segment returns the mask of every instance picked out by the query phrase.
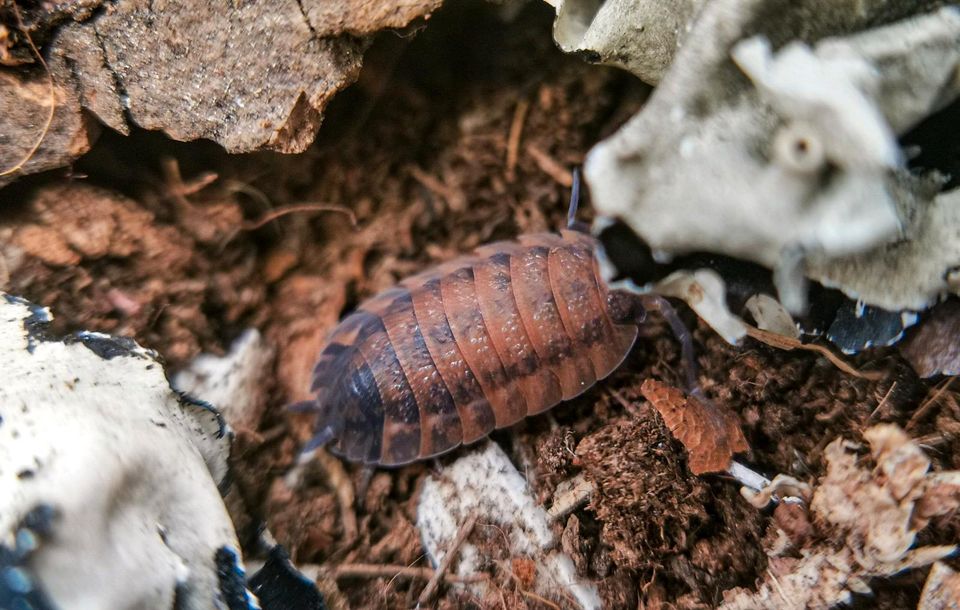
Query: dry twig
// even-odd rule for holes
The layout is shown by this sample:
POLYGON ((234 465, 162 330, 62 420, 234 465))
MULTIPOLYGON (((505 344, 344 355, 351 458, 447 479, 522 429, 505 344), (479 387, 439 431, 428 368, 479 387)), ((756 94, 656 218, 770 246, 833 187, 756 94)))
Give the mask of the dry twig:
POLYGON ((265 213, 259 220, 243 222, 242 229, 249 231, 255 230, 278 218, 293 213, 326 211, 339 213, 347 216, 353 228, 358 228, 358 223, 356 217, 353 211, 343 206, 332 204, 318 204, 307 203, 303 204, 293 204, 279 207, 265 213))
MULTIPOLYGON (((409 566, 354 563, 352 564, 341 564, 332 569, 333 576, 337 579, 362 578, 403 578, 413 580, 430 580, 437 574, 437 570, 425 567, 413 567, 409 566)), ((465 584, 485 581, 489 577, 485 574, 473 574, 469 575, 443 574, 442 579, 448 583, 461 583, 465 584)))
POLYGON ((865 423, 870 423, 874 418, 882 409, 886 405, 887 401, 892 393, 895 389, 897 385, 897 381, 894 381, 874 410, 868 416, 865 423))
POLYGON ((932 409, 943 395, 949 390, 956 377, 949 377, 942 382, 940 386, 929 399, 925 400, 914 412, 905 427, 906 431, 911 431, 932 409))
POLYGON ((182 177, 178 162, 175 158, 164 158, 161 163, 162 170, 169 195, 178 203, 188 207, 192 204, 186 198, 197 193, 217 180, 220 176, 213 172, 204 172, 197 177, 185 182, 182 177))
POLYGON ((529 102, 526 100, 520 100, 517 104, 511 124, 508 138, 506 158, 506 181, 512 183, 516 178, 516 168, 518 160, 520 140, 526 115, 529 108, 529 102))
POLYGON ((441 561, 437 569, 418 598, 418 605, 426 605, 434 595, 442 579, 449 569, 460 548, 473 529, 477 519, 477 514, 473 513, 461 527, 457 535, 441 561))

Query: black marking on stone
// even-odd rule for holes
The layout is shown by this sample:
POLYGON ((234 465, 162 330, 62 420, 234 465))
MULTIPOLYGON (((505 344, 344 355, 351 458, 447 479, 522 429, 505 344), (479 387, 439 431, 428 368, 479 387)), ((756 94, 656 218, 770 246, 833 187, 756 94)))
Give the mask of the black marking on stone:
POLYGON ((189 592, 189 584, 186 582, 176 582, 174 589, 174 598, 172 606, 173 610, 185 610, 189 607, 188 602, 190 597, 189 592))
POLYGON ((220 599, 229 610, 252 610, 257 607, 246 589, 244 572, 240 564, 240 559, 237 553, 227 546, 222 546, 215 553, 214 560, 218 582, 220 599))
POLYGON ((35 350, 37 345, 41 342, 54 340, 47 334, 47 328, 52 319, 46 308, 35 304, 23 298, 3 293, 4 299, 10 304, 16 304, 26 306, 30 312, 27 317, 23 318, 22 324, 27 338, 27 351, 32 354, 35 350))
POLYGON ((110 360, 116 357, 129 356, 139 349, 139 347, 134 340, 128 337, 120 337, 104 336, 85 332, 81 332, 69 337, 65 338, 65 343, 79 342, 103 359, 110 360))
POLYGON ((918 316, 910 311, 891 311, 867 305, 858 305, 851 300, 840 306, 833 322, 827 332, 827 337, 846 354, 853 354, 867 348, 893 345, 901 339, 906 328, 916 323, 918 316))
POLYGON ((326 605, 322 595, 312 581, 296 570, 284 549, 278 545, 272 548, 263 567, 249 579, 248 584, 252 592, 259 598, 262 610, 326 610, 326 605))
POLYGON ((58 512, 51 504, 41 503, 32 508, 21 520, 20 527, 26 527, 40 536, 44 538, 49 537, 52 533, 54 522, 58 516, 58 512))
POLYGON ((211 403, 193 396, 186 392, 180 391, 176 391, 180 403, 185 406, 197 407, 211 414, 215 417, 218 426, 218 430, 216 436, 219 439, 230 433, 230 429, 222 415, 211 403))
MULTIPOLYGON (((233 432, 219 411, 208 402, 181 391, 175 391, 181 406, 187 408, 198 408, 214 417, 217 429, 214 435, 216 439, 226 439, 226 454, 223 458, 224 470, 222 477, 215 481, 221 495, 226 495, 232 483, 232 474, 229 467, 230 459, 230 450, 233 440, 233 432)), ((211 471, 211 475, 216 479, 217 473, 211 471)))
POLYGON ((55 610, 54 604, 40 586, 29 566, 31 556, 39 547, 42 540, 51 534, 52 526, 57 514, 55 509, 47 504, 39 504, 29 511, 20 521, 14 530, 13 546, 9 547, 0 542, 0 608, 22 608, 32 610, 55 610))

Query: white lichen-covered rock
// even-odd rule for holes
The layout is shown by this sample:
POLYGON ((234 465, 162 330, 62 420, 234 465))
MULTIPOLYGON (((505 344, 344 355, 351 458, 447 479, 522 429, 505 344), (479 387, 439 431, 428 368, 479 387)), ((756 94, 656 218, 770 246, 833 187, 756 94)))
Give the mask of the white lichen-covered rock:
POLYGON ((222 416, 231 426, 255 428, 259 420, 264 403, 264 393, 267 386, 264 382, 264 371, 270 367, 275 352, 256 329, 247 329, 231 345, 230 352, 222 357, 210 354, 201 354, 194 359, 187 368, 177 373, 172 380, 173 387, 217 406, 222 416))
POLYGON ((911 211, 912 220, 904 230, 903 238, 866 251, 837 259, 829 259, 822 255, 810 256, 806 266, 807 275, 827 286, 840 288, 850 297, 893 311, 904 309, 921 310, 939 301, 942 296, 949 293, 960 294, 960 284, 954 279, 952 283, 950 271, 960 266, 960 188, 927 198, 920 199, 911 211))
MULTIPOLYGON (((555 541, 548 514, 536 501, 523 477, 496 443, 488 442, 477 450, 470 451, 437 474, 426 478, 419 500, 417 520, 425 551, 433 564, 438 565, 455 539, 463 523, 475 515, 479 523, 496 525, 503 530, 510 558, 524 557, 536 561, 536 589, 542 595, 550 597, 558 595, 575 600, 583 610, 599 610, 601 603, 595 587, 579 579, 570 558, 553 547, 555 541)), ((478 547, 468 542, 459 547, 461 560, 455 570, 462 575, 474 574, 485 559, 478 547)), ((484 585, 476 585, 478 595, 483 596, 484 585)))
POLYGON ((658 83, 690 29, 691 22, 704 4, 704 0, 685 0, 666 2, 659 0, 608 0, 602 3, 595 0, 545 0, 557 10, 553 33, 556 42, 564 51, 577 53, 594 62, 624 68, 651 84, 658 83))
POLYGON ((926 307, 957 287, 948 283, 945 272, 959 264, 954 247, 939 247, 959 230, 955 215, 935 200, 937 184, 909 176, 897 137, 960 95, 960 9, 949 7, 930 11, 931 3, 917 1, 829 2, 801 0, 786 5, 765 0, 717 0, 702 6, 667 72, 643 109, 618 132, 595 147, 588 156, 584 169, 595 207, 605 217, 622 219, 652 249, 658 262, 693 252, 715 253, 757 263, 773 270, 782 303, 794 314, 804 308, 804 274, 872 305, 898 309, 926 307))
POLYGON ((0 547, 0 597, 10 596, 12 607, 75 609, 177 608, 249 608, 254 599, 245 592, 236 536, 217 487, 225 474, 230 437, 216 411, 172 391, 155 354, 130 340, 83 332, 61 340, 43 335, 50 312, 0 292, 0 547))

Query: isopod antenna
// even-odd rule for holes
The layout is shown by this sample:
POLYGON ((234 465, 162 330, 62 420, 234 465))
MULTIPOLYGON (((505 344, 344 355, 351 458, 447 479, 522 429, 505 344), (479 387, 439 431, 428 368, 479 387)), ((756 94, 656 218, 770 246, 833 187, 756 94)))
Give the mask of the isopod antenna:
POLYGON ((656 309, 668 323, 674 335, 681 346, 681 356, 683 361, 687 391, 702 398, 703 393, 697 380, 698 376, 698 366, 696 360, 692 333, 680 318, 677 312, 665 297, 657 295, 646 295, 644 299, 644 306, 648 309, 656 309))
POLYGON ((572 172, 572 181, 571 192, 566 225, 568 230, 576 230, 585 233, 589 232, 589 228, 585 223, 579 222, 576 218, 580 203, 581 183, 581 174, 579 168, 575 167, 572 172))

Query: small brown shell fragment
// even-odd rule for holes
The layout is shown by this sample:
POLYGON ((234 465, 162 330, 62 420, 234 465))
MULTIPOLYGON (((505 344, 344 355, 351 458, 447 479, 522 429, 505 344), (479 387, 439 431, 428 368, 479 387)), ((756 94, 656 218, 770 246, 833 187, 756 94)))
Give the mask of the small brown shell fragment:
POLYGON ((696 474, 724 471, 729 467, 733 454, 744 451, 749 448, 735 415, 708 402, 686 394, 678 389, 652 379, 646 379, 639 390, 661 415, 671 432, 688 450, 690 471, 696 474))

